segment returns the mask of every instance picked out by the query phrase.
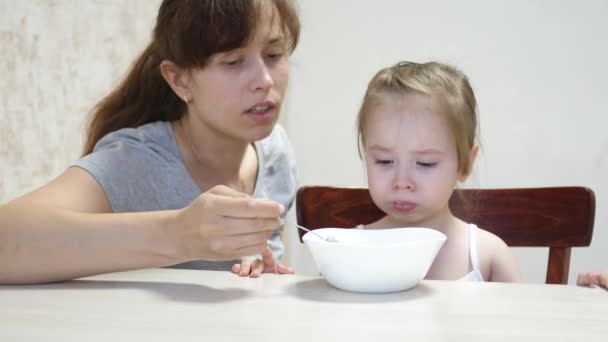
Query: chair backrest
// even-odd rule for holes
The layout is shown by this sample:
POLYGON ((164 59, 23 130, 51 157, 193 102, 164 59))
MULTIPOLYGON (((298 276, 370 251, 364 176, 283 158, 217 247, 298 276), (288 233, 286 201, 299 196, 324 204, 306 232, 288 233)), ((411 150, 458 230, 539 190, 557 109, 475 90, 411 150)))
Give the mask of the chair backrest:
MULTIPOLYGON (((595 213, 595 197, 592 190, 584 187, 548 187, 542 188, 499 189, 466 189, 456 190, 451 197, 449 204, 454 215, 467 222, 474 223, 500 237, 510 246, 549 247, 549 253, 546 284, 567 284, 570 264, 571 247, 585 247, 590 245, 592 237, 595 213)), ((359 224, 367 224, 378 220, 385 215, 373 202, 367 188, 341 188, 321 186, 309 186, 298 189, 296 201, 297 223, 311 229, 327 227, 352 228, 359 224)), ((300 240, 304 233, 299 229, 300 240)))

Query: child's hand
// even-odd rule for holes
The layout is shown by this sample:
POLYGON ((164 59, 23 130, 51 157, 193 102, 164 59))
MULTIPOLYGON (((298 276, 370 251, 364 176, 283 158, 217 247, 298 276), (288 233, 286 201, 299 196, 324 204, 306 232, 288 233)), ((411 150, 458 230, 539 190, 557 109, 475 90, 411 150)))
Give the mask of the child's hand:
POLYGON ((271 249, 267 247, 261 252, 262 259, 256 259, 248 257, 242 259, 241 264, 235 264, 232 268, 232 272, 243 277, 248 276, 253 278, 257 278, 263 273, 288 274, 293 274, 294 272, 292 269, 287 267, 280 263, 275 262, 271 249))
POLYGON ((601 286, 608 289, 608 271, 603 273, 589 272, 580 272, 577 277, 577 285, 590 287, 597 286, 601 286))

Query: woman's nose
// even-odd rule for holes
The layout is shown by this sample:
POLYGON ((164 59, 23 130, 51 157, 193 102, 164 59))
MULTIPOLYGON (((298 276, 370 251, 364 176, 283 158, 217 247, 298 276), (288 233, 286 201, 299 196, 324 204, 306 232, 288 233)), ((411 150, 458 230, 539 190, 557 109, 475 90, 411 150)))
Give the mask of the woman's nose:
POLYGON ((274 83, 273 78, 268 66, 263 59, 258 59, 254 64, 252 72, 251 86, 251 90, 254 91, 262 90, 266 91, 272 87, 274 83))

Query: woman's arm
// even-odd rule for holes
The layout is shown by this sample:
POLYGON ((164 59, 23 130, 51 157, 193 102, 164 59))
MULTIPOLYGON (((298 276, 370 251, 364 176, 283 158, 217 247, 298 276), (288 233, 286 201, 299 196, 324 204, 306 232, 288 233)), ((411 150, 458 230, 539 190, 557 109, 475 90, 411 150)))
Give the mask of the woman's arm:
POLYGON ((49 184, 31 193, 0 207, 0 283, 4 284, 49 282, 65 280, 102 273, 149 267, 160 267, 196 259, 217 260, 227 260, 258 253, 266 246, 266 240, 278 224, 276 219, 284 209, 274 202, 255 200, 222 186, 214 188, 203 194, 189 206, 181 210, 113 214, 104 192, 92 176, 80 168, 72 167, 49 184))

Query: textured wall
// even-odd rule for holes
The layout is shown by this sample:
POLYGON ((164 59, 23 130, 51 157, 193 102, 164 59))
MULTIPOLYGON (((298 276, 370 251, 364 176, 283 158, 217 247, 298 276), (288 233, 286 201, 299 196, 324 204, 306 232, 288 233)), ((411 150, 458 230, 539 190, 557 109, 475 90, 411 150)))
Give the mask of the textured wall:
POLYGON ((160 0, 90 0, 86 1, 68 0, 28 0, 22 1, 0 0, 0 204, 10 200, 45 183, 65 170, 79 155, 82 148, 85 117, 92 107, 123 76, 132 60, 148 41, 160 0))

